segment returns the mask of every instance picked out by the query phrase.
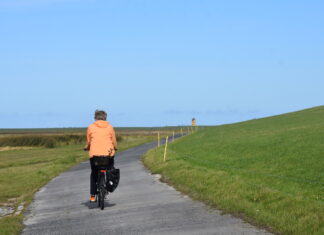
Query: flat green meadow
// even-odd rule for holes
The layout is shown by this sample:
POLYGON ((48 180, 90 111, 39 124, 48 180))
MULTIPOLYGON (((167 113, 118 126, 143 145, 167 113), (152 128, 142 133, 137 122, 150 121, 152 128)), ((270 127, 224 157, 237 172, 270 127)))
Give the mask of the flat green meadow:
POLYGON ((222 126, 209 127, 182 138, 169 145, 167 161, 163 162, 163 148, 152 149, 143 158, 144 164, 154 173, 162 174, 163 180, 173 185, 179 190, 189 195, 194 199, 203 201, 207 204, 221 209, 225 213, 231 213, 245 220, 279 234, 324 234, 324 107, 322 106, 293 113, 222 126))

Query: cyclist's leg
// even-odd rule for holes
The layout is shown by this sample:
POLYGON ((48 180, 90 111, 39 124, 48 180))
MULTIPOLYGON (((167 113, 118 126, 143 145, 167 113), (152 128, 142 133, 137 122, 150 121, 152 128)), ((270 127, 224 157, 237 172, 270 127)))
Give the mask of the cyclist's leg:
POLYGON ((91 171, 90 180, 90 194, 92 195, 96 195, 97 193, 97 185, 98 171, 97 167, 94 164, 94 157, 92 158, 90 158, 91 171))
POLYGON ((109 162, 108 169, 113 169, 114 167, 114 157, 116 156, 111 156, 113 157, 109 157, 109 162))

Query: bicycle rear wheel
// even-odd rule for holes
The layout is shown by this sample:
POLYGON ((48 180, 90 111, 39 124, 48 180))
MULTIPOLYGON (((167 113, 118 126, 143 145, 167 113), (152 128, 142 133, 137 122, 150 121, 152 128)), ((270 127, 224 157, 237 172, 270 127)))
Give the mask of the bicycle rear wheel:
POLYGON ((105 205, 104 203, 105 195, 105 189, 103 188, 101 188, 99 193, 100 195, 100 206, 101 210, 103 210, 105 205))
POLYGON ((101 207, 101 201, 100 190, 98 190, 97 199, 98 207, 101 207))
POLYGON ((104 206, 105 192, 105 181, 104 177, 100 177, 99 185, 98 200, 98 207, 100 207, 102 211, 103 210, 105 205, 104 206))

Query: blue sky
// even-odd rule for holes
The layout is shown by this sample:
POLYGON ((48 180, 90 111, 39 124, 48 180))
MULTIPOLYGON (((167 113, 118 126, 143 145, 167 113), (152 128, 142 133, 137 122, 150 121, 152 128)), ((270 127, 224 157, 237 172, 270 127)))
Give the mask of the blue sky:
POLYGON ((189 124, 193 116, 200 125, 217 125, 288 112, 323 104, 324 92, 324 1, 274 0, 270 1, 162 0, 114 0, 0 0, 0 128, 71 127, 86 126, 92 122, 94 109, 107 109, 110 122, 116 126, 157 126, 189 124))

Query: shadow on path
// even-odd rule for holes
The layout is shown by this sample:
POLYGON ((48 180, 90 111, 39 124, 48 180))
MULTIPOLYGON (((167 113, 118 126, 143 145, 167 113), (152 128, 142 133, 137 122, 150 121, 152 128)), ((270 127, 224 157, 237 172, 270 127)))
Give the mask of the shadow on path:
MULTIPOLYGON (((93 202, 87 201, 80 204, 86 207, 89 209, 97 209, 95 208, 99 209, 98 204, 97 202, 93 202)), ((105 208, 113 207, 117 204, 113 203, 109 203, 109 201, 105 201, 105 208)))

